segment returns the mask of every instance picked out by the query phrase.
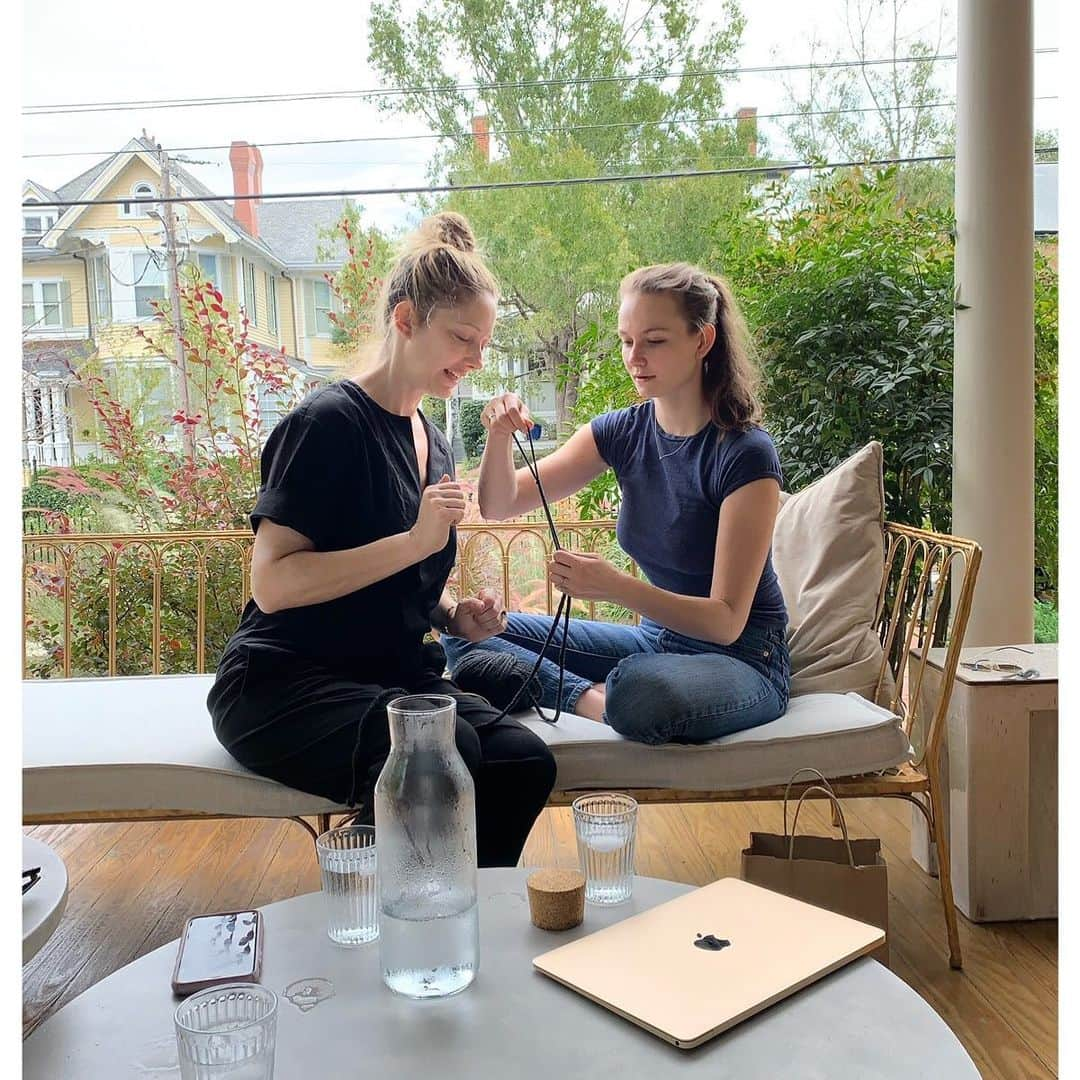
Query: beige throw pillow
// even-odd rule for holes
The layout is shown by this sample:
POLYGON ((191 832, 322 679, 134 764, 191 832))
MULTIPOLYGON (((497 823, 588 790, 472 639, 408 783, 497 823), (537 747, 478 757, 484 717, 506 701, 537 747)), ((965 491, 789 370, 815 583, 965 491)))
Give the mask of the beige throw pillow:
MULTIPOLYGON (((788 610, 793 696, 816 692, 855 692, 873 701, 883 653, 873 622, 884 563, 884 506, 882 445, 874 440, 803 491, 791 495, 783 493, 773 535, 773 561, 788 610)), ((877 703, 888 701, 894 687, 888 671, 877 703)))

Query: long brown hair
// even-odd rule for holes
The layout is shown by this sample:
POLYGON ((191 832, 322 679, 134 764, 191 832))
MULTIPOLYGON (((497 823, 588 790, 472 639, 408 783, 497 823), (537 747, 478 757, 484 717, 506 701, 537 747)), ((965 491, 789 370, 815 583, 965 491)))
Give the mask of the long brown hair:
POLYGON ((699 331, 709 324, 716 327, 715 342, 702 361, 702 392, 709 406, 712 420, 722 430, 734 429, 742 431, 761 420, 762 410, 757 391, 761 379, 747 326, 727 281, 690 264, 679 262, 648 266, 632 272, 621 281, 620 293, 667 294, 676 298, 692 331, 699 331))

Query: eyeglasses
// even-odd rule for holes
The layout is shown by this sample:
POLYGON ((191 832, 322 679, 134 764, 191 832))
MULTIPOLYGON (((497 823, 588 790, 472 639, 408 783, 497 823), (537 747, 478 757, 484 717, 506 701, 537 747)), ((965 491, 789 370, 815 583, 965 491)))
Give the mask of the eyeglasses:
POLYGON ((980 672, 1001 674, 1024 680, 1038 678, 1041 674, 1036 668, 1025 668, 1019 664, 1007 662, 1001 662, 990 659, 990 654, 1002 651, 1015 651, 1032 655, 1032 650, 1011 646, 1002 646, 991 650, 983 656, 967 661, 961 661, 959 666, 965 669, 980 672))
POLYGON ((33 886, 37 884, 41 877, 41 868, 37 867, 22 871, 23 880, 22 889, 23 895, 30 890, 33 886))

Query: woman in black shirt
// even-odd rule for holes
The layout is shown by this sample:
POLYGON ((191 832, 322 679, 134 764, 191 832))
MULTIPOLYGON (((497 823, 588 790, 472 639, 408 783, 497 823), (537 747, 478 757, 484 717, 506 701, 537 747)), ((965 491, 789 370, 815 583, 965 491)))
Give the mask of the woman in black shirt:
POLYGON ((465 693, 443 677, 446 658, 441 645, 423 640, 430 627, 478 642, 505 629, 505 615, 492 593, 455 602, 444 589, 456 556, 456 529, 467 505, 445 437, 417 408, 424 393, 448 398, 461 378, 478 369, 495 321, 497 285, 478 255, 468 222, 457 214, 429 217, 408 241, 384 286, 380 307, 386 330, 376 363, 358 376, 318 389, 277 425, 262 452, 260 492, 250 518, 255 535, 251 572, 252 598, 224 652, 208 702, 217 737, 236 759, 254 772, 343 804, 369 806, 375 780, 390 749, 385 704, 403 693, 442 693, 457 699, 457 745, 475 781, 480 865, 514 865, 555 780, 555 762, 542 740, 474 694, 465 693))

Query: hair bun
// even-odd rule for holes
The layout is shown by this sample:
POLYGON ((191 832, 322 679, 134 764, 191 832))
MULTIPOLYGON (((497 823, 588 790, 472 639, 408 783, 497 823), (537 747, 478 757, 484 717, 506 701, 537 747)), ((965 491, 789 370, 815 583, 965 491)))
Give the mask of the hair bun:
POLYGON ((422 222, 417 231, 417 238, 422 246, 447 246, 462 252, 472 252, 476 250, 476 240, 470 225, 465 217, 456 212, 446 211, 428 217, 422 222))

